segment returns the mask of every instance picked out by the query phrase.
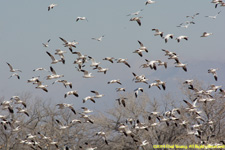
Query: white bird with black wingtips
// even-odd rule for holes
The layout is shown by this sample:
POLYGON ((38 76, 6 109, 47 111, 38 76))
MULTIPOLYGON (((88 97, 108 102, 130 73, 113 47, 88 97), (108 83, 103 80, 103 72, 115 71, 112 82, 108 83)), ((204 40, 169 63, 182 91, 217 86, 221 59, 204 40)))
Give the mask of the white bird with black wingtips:
POLYGON ((18 69, 14 69, 10 64, 6 62, 8 65, 10 69, 10 72, 22 72, 22 71, 18 69))
POLYGON ((139 91, 143 92, 143 88, 137 88, 134 90, 135 94, 136 99, 137 98, 139 91))
POLYGON ((51 4, 48 6, 48 10, 49 12, 51 8, 52 9, 56 6, 58 5, 56 4, 51 4))
POLYGON ((68 95, 74 95, 75 97, 79 97, 79 96, 76 90, 71 91, 66 92, 66 94, 64 96, 65 99, 68 95))
POLYGON ((209 70, 208 68, 208 73, 212 73, 214 77, 214 78, 217 82, 218 79, 216 71, 218 70, 218 68, 214 69, 215 68, 210 68, 209 70))

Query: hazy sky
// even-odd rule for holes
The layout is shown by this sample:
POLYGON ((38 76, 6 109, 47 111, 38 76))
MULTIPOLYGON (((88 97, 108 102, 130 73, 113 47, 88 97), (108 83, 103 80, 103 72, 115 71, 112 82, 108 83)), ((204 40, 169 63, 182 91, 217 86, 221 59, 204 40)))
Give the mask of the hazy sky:
MULTIPOLYGON (((52 1, 40 0, 36 1, 22 0, 18 1, 13 0, 9 1, 2 1, 0 7, 0 44, 1 53, 0 58, 1 77, 0 80, 0 89, 1 95, 8 99, 13 95, 24 92, 30 92, 45 99, 51 99, 53 104, 58 102, 73 103, 76 109, 85 106, 95 109, 102 107, 107 108, 113 106, 118 95, 114 89, 118 87, 126 87, 128 92, 132 92, 136 87, 144 87, 146 92, 151 96, 154 92, 159 90, 154 88, 150 89, 144 84, 137 84, 132 81, 132 71, 138 74, 145 74, 150 83, 159 78, 169 83, 177 82, 172 80, 196 77, 209 79, 206 83, 220 84, 224 84, 224 80, 225 58, 224 38, 225 32, 225 16, 224 7, 219 6, 215 10, 215 5, 209 0, 156 0, 156 4, 145 5, 146 0, 116 0, 112 1, 102 0, 68 0, 64 1, 58 0, 52 1), (63 42, 58 38, 61 37, 69 41, 76 40, 79 44, 75 50, 93 57, 96 61, 101 62, 100 66, 110 68, 107 74, 98 73, 90 67, 90 63, 86 64, 85 69, 93 73, 95 77, 90 79, 83 79, 83 72, 77 72, 73 63, 77 56, 71 54, 68 48, 63 47, 63 42), (61 83, 51 84, 55 80, 46 81, 45 78, 49 73, 43 72, 33 72, 32 70, 39 67, 43 67, 49 69, 50 65, 54 68, 58 74, 64 74, 64 79, 73 82, 73 90, 78 90, 79 98, 70 96, 66 99, 62 96, 71 89, 63 87, 61 83), (181 61, 188 64, 188 72, 186 73, 180 68, 175 68, 173 62, 165 57, 161 49, 166 49, 175 52, 179 55, 181 61), (169 68, 166 70, 162 68, 156 71, 139 68, 141 64, 145 63, 144 59, 155 60, 159 59, 169 62, 169 68), (51 59, 45 52, 55 53, 55 49, 60 49, 68 51, 65 55, 66 64, 50 64, 51 59), (49 85, 47 93, 39 89, 35 89, 35 85, 28 84, 27 80, 34 76, 41 76, 40 80, 49 85), (97 99, 94 106, 92 102, 82 103, 82 98, 92 94, 89 90, 96 90, 106 95, 101 99, 97 99), (123 64, 112 63, 101 60, 108 56, 112 56, 116 58, 127 58, 132 67, 129 68, 123 64), (154 36, 153 28, 157 28, 165 34, 172 33, 175 37, 166 44, 160 36, 154 36), (21 78, 19 81, 14 77, 7 79, 11 74, 6 62, 10 63, 15 68, 22 69, 21 78), (148 48, 149 53, 144 53, 142 58, 132 52, 139 48, 138 39, 148 48), (206 70, 212 67, 219 67, 218 75, 221 82, 218 83, 213 80, 213 76, 208 74, 206 70), (175 27, 188 20, 192 22, 191 18, 186 18, 187 15, 191 16, 196 13, 201 13, 193 19, 195 23, 187 28, 181 28, 175 27), (132 16, 127 15, 142 9, 144 10, 137 16, 142 16, 140 27, 136 22, 129 21, 132 16), (107 82, 112 79, 121 79, 122 86, 116 84, 108 86, 107 82), (180 35, 185 35, 189 37, 188 41, 183 40, 179 43, 174 39, 180 35), (90 38, 106 35, 101 42, 95 41, 90 38), (203 32, 211 32, 214 34, 205 38, 200 37, 203 32), (77 16, 85 16, 89 21, 76 21, 77 16), (204 16, 216 15, 220 10, 221 12, 216 19, 211 19, 204 16), (47 8, 52 3, 59 4, 48 12, 47 8), (42 43, 44 43, 51 38, 48 48, 43 47, 42 43)), ((166 91, 160 91, 161 94, 170 92, 170 88, 166 91)), ((177 87, 171 87, 172 90, 177 87)))

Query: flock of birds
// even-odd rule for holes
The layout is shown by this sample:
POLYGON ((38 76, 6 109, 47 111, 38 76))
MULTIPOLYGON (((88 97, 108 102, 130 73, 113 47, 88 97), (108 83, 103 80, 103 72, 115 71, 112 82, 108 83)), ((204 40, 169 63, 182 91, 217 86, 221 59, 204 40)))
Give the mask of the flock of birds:
MULTIPOLYGON (((135 120, 132 118, 127 118, 126 122, 118 124, 117 128, 119 133, 123 133, 125 136, 133 138, 134 142, 136 142, 138 147, 144 147, 150 143, 146 140, 141 140, 136 138, 135 131, 144 129, 148 131, 151 128, 156 127, 165 122, 168 127, 172 124, 179 126, 187 128, 187 134, 194 135, 200 139, 204 143, 208 142, 201 139, 201 127, 205 125, 211 125, 215 123, 211 120, 205 120, 201 115, 201 110, 198 110, 198 104, 202 102, 206 103, 217 100, 211 94, 218 91, 222 98, 225 98, 225 91, 221 86, 213 85, 215 84, 210 85, 209 89, 203 90, 196 88, 194 80, 189 79, 184 81, 184 84, 188 85, 188 89, 193 91, 196 98, 191 102, 184 100, 183 101, 187 106, 185 112, 192 114, 199 123, 192 125, 186 120, 181 120, 181 113, 185 111, 180 109, 182 108, 174 108, 170 111, 167 111, 163 113, 157 112, 151 112, 148 117, 149 121, 155 120, 150 124, 142 122, 139 119, 135 120), (191 125, 191 130, 187 127, 191 125)), ((100 73, 104 73, 106 76, 109 69, 104 67, 91 56, 85 55, 80 52, 75 50, 80 43, 76 41, 69 41, 61 37, 59 39, 62 43, 63 46, 68 48, 70 55, 74 55, 77 56, 73 63, 77 71, 83 74, 82 78, 94 78, 92 72, 88 71, 88 63, 91 62, 90 67, 100 73)), ((40 67, 32 70, 35 72, 44 71, 50 74, 45 77, 45 80, 54 80, 51 85, 58 84, 62 84, 65 88, 69 88, 68 92, 62 94, 65 99, 69 96, 79 97, 79 92, 73 89, 73 83, 64 79, 64 74, 58 74, 53 65, 59 63, 66 64, 67 61, 64 55, 68 52, 57 48, 54 53, 47 51, 45 52, 50 58, 52 66, 48 69, 40 67)), ((69 125, 64 125, 60 120, 56 119, 56 121, 60 130, 68 129, 76 123, 89 123, 94 124, 94 121, 89 114, 93 111, 85 107, 80 107, 84 112, 78 112, 74 109, 73 104, 64 103, 55 104, 60 109, 70 109, 75 115, 79 113, 81 120, 76 119, 72 120, 69 125)), ((28 117, 30 117, 29 110, 27 110, 27 105, 18 95, 10 97, 10 100, 3 100, 0 105, 2 110, 7 110, 9 114, 14 114, 16 109, 18 113, 22 113, 28 117)), ((35 135, 29 134, 24 139, 20 139, 20 143, 43 149, 37 137, 48 140, 50 145, 55 145, 58 149, 57 141, 39 132, 35 135)), ((157 79, 152 83, 147 82, 149 80, 144 74, 138 75, 134 72, 132 72, 134 82, 147 84, 149 88, 156 87, 160 90, 166 90, 166 82, 159 79, 157 79)), ((186 72, 188 71, 187 64, 183 63, 177 53, 162 48, 162 52, 170 61, 174 60, 174 67, 181 68, 186 72)), ((13 132, 20 132, 20 126, 14 126, 20 121, 10 119, 9 115, 0 115, 1 124, 5 130, 9 130, 11 128, 13 132)), ((142 68, 149 68, 156 71, 160 67, 167 69, 168 65, 168 62, 161 60, 149 60, 145 59, 145 63, 140 66, 142 68)), ((48 92, 48 85, 43 84, 44 82, 39 75, 26 80, 29 83, 37 86, 34 88, 43 90, 44 92, 48 92)), ((126 58, 105 57, 101 60, 114 64, 119 63, 123 64, 130 68, 132 67, 126 58)), ((96 99, 102 98, 105 95, 95 90, 91 90, 92 96, 87 96, 82 99, 83 103, 90 101, 96 104, 96 99)), ((151 30, 154 32, 154 36, 160 36, 166 43, 170 40, 174 38, 174 34, 170 33, 166 34, 158 29, 155 28, 151 30)), ((144 54, 149 52, 148 48, 139 40, 137 40, 139 46, 133 53, 137 54, 142 58, 144 54)), ((195 24, 194 19, 201 13, 196 13, 191 16, 187 16, 185 17, 193 19, 180 24, 176 27, 186 28, 195 24)), ((20 80, 20 75, 23 72, 19 69, 15 69, 11 63, 7 62, 9 69, 12 74, 9 78, 15 77, 20 80)), ((134 16, 129 21, 136 21, 140 27, 141 25, 141 20, 142 16, 138 16, 143 10, 142 8, 141 10, 127 15, 128 16, 134 16)), ((116 100, 122 107, 126 107, 128 99, 127 97, 120 97, 116 100)), ((212 74, 215 80, 218 81, 217 72, 218 68, 209 68, 208 73, 212 74)), ((101 136, 106 144, 110 144, 107 140, 106 133, 103 131, 96 132, 96 136, 101 136)), ((144 92, 146 90, 142 87, 137 87, 133 92, 136 99, 140 92, 144 92)), ((98 148, 96 147, 92 147, 90 143, 86 143, 79 149, 93 150, 98 148)), ((179 35, 175 39, 178 43, 184 40, 188 41, 189 37, 184 35, 179 35)), ((106 83, 109 84, 113 84, 124 85, 119 79, 112 79, 106 83)), ((216 9, 218 5, 225 6, 224 2, 220 0, 214 0, 211 3, 215 4, 216 9)), ((101 42, 105 36, 104 34, 100 37, 96 37, 91 39, 101 42)), ((117 87, 115 92, 124 92, 127 90, 123 87, 117 87)), ((199 37, 207 37, 213 34, 209 32, 204 32, 199 37)), ((52 4, 48 6, 48 11, 53 10, 58 4, 52 4)), ((204 16, 208 18, 215 19, 222 12, 220 11, 214 16, 204 16)), ((86 17, 77 17, 75 21, 80 21, 84 20, 88 21, 86 17)), ((47 49, 51 40, 50 38, 46 43, 42 43, 45 48, 47 49)), ((154 4, 156 1, 149 0, 144 4, 147 5, 154 4)), ((66 147, 64 148, 68 149, 70 148, 66 147)))

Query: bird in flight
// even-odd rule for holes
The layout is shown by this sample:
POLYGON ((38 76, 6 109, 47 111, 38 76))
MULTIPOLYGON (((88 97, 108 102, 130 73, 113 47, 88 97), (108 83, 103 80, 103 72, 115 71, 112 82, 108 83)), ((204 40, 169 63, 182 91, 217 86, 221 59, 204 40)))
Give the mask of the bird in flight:
POLYGON ((136 15, 138 15, 141 11, 145 10, 143 9, 140 10, 133 13, 128 14, 127 16, 136 15))
POLYGON ((101 35, 103 36, 96 38, 92 38, 93 40, 102 41, 102 40, 105 35, 101 35))
POLYGON ((49 11, 55 7, 56 6, 58 5, 56 4, 50 4, 48 7, 48 11, 49 11))
POLYGON ((141 22, 140 18, 144 18, 140 16, 141 17, 134 17, 129 20, 132 21, 136 21, 137 22, 139 26, 141 26, 141 22))
POLYGON ((22 72, 22 71, 18 69, 14 69, 10 64, 6 62, 8 65, 10 69, 10 72, 18 72, 16 71, 21 72, 22 72))
POLYGON ((51 39, 49 39, 46 43, 42 43, 44 47, 49 47, 48 43, 49 43, 51 39))
POLYGON ((84 20, 88 21, 86 17, 79 17, 79 15, 76 19, 76 23, 77 22, 80 20, 84 20))

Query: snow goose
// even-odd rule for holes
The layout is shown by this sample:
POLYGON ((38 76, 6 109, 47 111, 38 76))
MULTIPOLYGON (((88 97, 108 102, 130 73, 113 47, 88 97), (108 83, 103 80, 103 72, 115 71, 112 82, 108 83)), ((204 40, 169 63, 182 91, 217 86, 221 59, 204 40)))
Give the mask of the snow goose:
POLYGON ((117 63, 123 63, 129 67, 130 69, 130 65, 128 64, 127 59, 119 58, 118 60, 117 58, 117 63))
POLYGON ((48 92, 47 88, 49 86, 47 85, 43 85, 41 81, 37 80, 35 80, 37 81, 32 84, 37 84, 37 87, 34 88, 41 89, 46 92, 48 92))
POLYGON ((179 63, 180 62, 178 58, 178 55, 170 55, 168 59, 174 59, 175 61, 175 63, 179 63))
POLYGON ((184 120, 178 124, 181 125, 185 127, 186 129, 187 127, 188 121, 184 120))
POLYGON ((6 106, 10 106, 12 102, 11 100, 9 101, 10 100, 6 100, 2 102, 1 103, 0 105, 4 107, 6 106))
POLYGON ((88 96, 84 98, 83 97, 83 102, 84 104, 87 100, 91 100, 94 104, 95 103, 94 96, 88 96))
POLYGON ((144 50, 145 52, 149 52, 148 51, 147 47, 144 46, 142 42, 138 40, 138 42, 140 45, 139 51, 140 50, 144 50))
POLYGON ((14 128, 13 127, 12 132, 18 132, 18 131, 22 129, 20 128, 22 127, 18 126, 14 128))
POLYGON ((143 79, 137 80, 136 79, 135 83, 142 83, 140 82, 147 84, 149 83, 147 81, 149 80, 145 78, 141 78, 143 79))
POLYGON ((90 115, 79 113, 81 115, 80 119, 81 118, 85 119, 85 122, 89 122, 93 124, 95 122, 93 120, 89 118, 90 116, 90 115))
POLYGON ((139 120, 138 118, 136 122, 138 123, 135 123, 134 128, 137 130, 143 130, 143 129, 147 131, 148 131, 148 125, 146 125, 146 124, 139 121, 139 120))
POLYGON ((182 83, 185 84, 192 85, 193 81, 191 78, 190 80, 186 80, 182 83))
POLYGON ((194 15, 190 16, 186 16, 186 18, 190 18, 189 17, 193 19, 201 13, 195 13, 194 15))
POLYGON ((27 80, 28 83, 33 82, 37 82, 38 78, 39 80, 39 75, 38 77, 32 77, 32 78, 27 80))
POLYGON ((56 74, 55 70, 51 67, 53 66, 50 66, 50 70, 52 73, 52 74, 47 76, 46 78, 47 80, 59 78, 64 77, 64 75, 60 75, 56 74))
POLYGON ((166 88, 166 84, 165 86, 166 82, 162 81, 157 79, 158 80, 154 80, 159 84, 157 85, 162 85, 163 90, 167 89, 166 88))
POLYGON ((77 51, 73 52, 72 50, 70 50, 72 54, 77 54, 78 55, 78 59, 82 59, 85 63, 86 57, 88 55, 83 55, 79 52, 75 52, 77 51))
POLYGON ((0 119, 5 120, 6 118, 6 116, 4 115, 0 115, 0 119))
POLYGON ((211 33, 204 32, 200 37, 207 37, 213 34, 211 33))
POLYGON ((27 107, 26 103, 19 98, 19 96, 14 96, 9 100, 15 100, 15 102, 13 103, 17 104, 21 104, 26 108, 27 107))
POLYGON ((135 83, 138 83, 142 82, 148 84, 147 81, 148 79, 145 78, 145 75, 139 75, 139 76, 132 72, 132 73, 134 76, 133 80, 135 80, 135 83))
POLYGON ((83 70, 79 70, 82 71, 84 73, 83 78, 93 78, 94 76, 93 77, 92 73, 87 72, 89 71, 83 70))
POLYGON ((192 104, 185 100, 183 100, 188 106, 189 108, 187 109, 194 109, 198 106, 196 106, 198 99, 194 99, 193 103, 192 104))
POLYGON ((74 68, 77 68, 78 72, 79 70, 79 73, 82 68, 82 67, 86 66, 84 64, 86 60, 86 58, 84 59, 79 59, 79 58, 75 60, 73 64, 77 64, 79 66, 74 68))
POLYGON ((140 18, 144 18, 140 16, 141 17, 134 17, 129 20, 132 21, 136 21, 137 22, 139 26, 141 26, 141 22, 140 18))
POLYGON ((74 91, 69 91, 65 93, 67 94, 64 94, 64 98, 65 98, 69 95, 74 95, 75 97, 79 97, 79 96, 76 90, 72 90, 74 91))
POLYGON ((59 147, 57 143, 59 142, 52 140, 51 139, 49 144, 51 145, 55 145, 58 150, 59 147))
POLYGON ((154 2, 156 1, 148 0, 145 2, 145 5, 152 4, 156 3, 154 2))
POLYGON ((188 36, 186 36, 180 35, 182 36, 178 36, 175 40, 177 40, 178 44, 182 38, 183 39, 188 40, 188 36))
POLYGON ((30 133, 28 134, 27 134, 26 138, 29 139, 33 139, 37 137, 37 135, 33 135, 30 133))
POLYGON ((62 103, 60 104, 55 105, 58 106, 58 109, 63 109, 67 108, 71 109, 71 110, 75 115, 76 113, 76 112, 72 105, 73 104, 62 103))
POLYGON ((86 17, 82 17, 78 16, 76 19, 76 23, 77 22, 80 20, 84 20, 88 21, 86 17))
POLYGON ((100 98, 104 96, 104 94, 99 94, 99 92, 95 91, 90 91, 95 94, 94 98, 100 98))
POLYGON ((61 37, 58 37, 65 43, 63 44, 65 47, 69 47, 70 50, 72 50, 72 47, 76 48, 76 45, 80 43, 75 41, 75 40, 71 42, 66 40, 61 37))
POLYGON ((21 72, 22 72, 22 71, 18 69, 14 69, 8 62, 6 62, 8 65, 10 69, 10 72, 18 72, 16 71, 21 72))
POLYGON ((138 55, 142 57, 142 52, 144 52, 144 51, 148 53, 148 51, 146 47, 138 40, 138 44, 139 43, 141 47, 133 52, 134 53, 140 54, 138 55))
POLYGON ((176 63, 175 67, 182 67, 185 72, 187 72, 187 68, 186 65, 188 64, 184 64, 180 62, 174 62, 176 63))
POLYGON ((65 64, 65 60, 62 58, 58 60, 57 61, 53 55, 51 55, 47 50, 46 52, 50 57, 52 60, 51 64, 55 64, 59 62, 63 62, 61 63, 65 64))
POLYGON ((112 64, 113 62, 114 57, 107 57, 102 60, 105 60, 110 61, 112 64))
POLYGON ((212 0, 211 3, 220 3, 224 1, 221 0, 212 0))
POLYGON ((161 113, 159 112, 153 111, 155 112, 151 112, 150 115, 154 115, 157 116, 161 113))
POLYGON ((48 10, 49 12, 51 8, 52 9, 56 6, 58 5, 56 4, 51 4, 48 6, 48 10))
POLYGON ((133 133, 129 128, 130 127, 126 126, 125 127, 122 132, 123 132, 125 136, 132 136, 130 137, 134 138, 134 134, 133 133))
POLYGON ((99 137, 100 135, 108 146, 108 141, 106 140, 106 136, 105 132, 101 131, 100 132, 96 132, 97 137, 98 135, 99 137))
POLYGON ((117 128, 119 132, 123 132, 123 131, 126 127, 126 125, 122 123, 119 123, 118 127, 117 128))
POLYGON ((163 49, 161 50, 165 52, 165 56, 171 56, 178 55, 174 52, 168 51, 168 50, 163 49))
POLYGON ((62 130, 64 130, 70 128, 70 125, 65 125, 61 124, 60 126, 59 124, 59 129, 62 130))
POLYGON ((214 77, 214 78, 217 82, 218 79, 216 71, 218 70, 218 68, 214 69, 215 68, 210 68, 209 70, 208 68, 208 73, 212 73, 214 77))
POLYGON ((72 124, 77 123, 75 122, 81 123, 81 121, 77 119, 72 119, 74 120, 71 120, 70 124, 72 124))
POLYGON ((118 103, 120 106, 122 104, 125 108, 126 106, 125 100, 128 98, 124 97, 121 97, 115 100, 119 102, 118 103))
POLYGON ((103 68, 99 66, 98 68, 97 66, 98 71, 96 72, 104 72, 105 75, 106 73, 109 69, 107 68, 103 68))
POLYGON ((142 141, 141 140, 141 144, 140 142, 139 147, 142 147, 148 145, 150 143, 146 140, 142 141))
POLYGON ((147 62, 147 64, 143 64, 139 67, 146 68, 150 68, 150 66, 147 62))
POLYGON ((101 35, 103 36, 96 38, 92 38, 93 40, 102 41, 102 40, 105 35, 101 35))
POLYGON ((72 90, 72 82, 68 82, 67 80, 57 80, 55 81, 51 84, 56 84, 54 83, 59 82, 63 83, 63 84, 65 87, 66 89, 68 85, 72 90))
POLYGON ((125 92, 125 88, 116 88, 116 92, 123 91, 125 92))
POLYGON ((33 69, 33 71, 45 71, 50 72, 48 70, 42 67, 38 67, 40 68, 33 69))
POLYGON ((152 31, 155 31, 154 37, 155 36, 161 35, 159 36, 163 37, 163 32, 159 31, 159 29, 154 29, 156 28, 152 29, 152 31))
POLYGON ((151 83, 149 86, 150 89, 152 86, 156 86, 157 87, 161 90, 160 86, 159 88, 159 83, 151 83))
POLYGON ((168 34, 163 37, 165 39, 165 43, 167 43, 169 38, 172 39, 173 39, 174 34, 173 36, 173 34, 168 34))
POLYGON ((222 87, 221 85, 219 86, 217 86, 213 84, 211 85, 210 86, 210 90, 212 90, 216 92, 217 90, 218 89, 222 87))
POLYGON ((159 115, 160 116, 155 117, 159 120, 160 124, 161 122, 165 122, 168 127, 169 125, 169 121, 168 123, 169 119, 159 115))
POLYGON ((128 14, 127 16, 136 15, 138 15, 141 11, 145 10, 143 9, 140 10, 133 13, 128 14))
POLYGON ((157 126, 161 123, 158 122, 157 123, 153 123, 149 126, 153 127, 157 126))
POLYGON ((215 3, 215 8, 217 8, 218 4, 222 4, 224 2, 221 0, 212 0, 211 4, 212 3, 215 3))
POLYGON ((126 124, 130 123, 129 124, 131 125, 134 124, 132 123, 136 121, 132 118, 127 118, 126 120, 126 124))
POLYGON ((87 57, 91 60, 92 64, 91 63, 90 67, 96 67, 97 68, 100 63, 101 62, 96 62, 94 58, 90 56, 87 57))
POLYGON ((185 23, 187 24, 182 23, 176 27, 187 28, 190 26, 190 23, 185 23), (184 25, 183 26, 183 24, 184 24, 184 25))
POLYGON ((83 113, 86 114, 93 112, 93 111, 85 107, 81 107, 82 110, 83 108, 83 113))
POLYGON ((185 84, 189 85, 189 90, 190 88, 193 89, 193 80, 186 80, 182 83, 185 84))
POLYGON ((138 80, 145 79, 145 75, 136 75, 133 71, 132 73, 134 77, 133 80, 138 80))
MULTIPOLYGON (((3 101, 0 105, 4 106, 3 107, 2 110, 8 109, 9 113, 13 114, 14 112, 13 107, 9 104, 7 105, 3 103, 6 101, 3 101)), ((10 100, 10 102, 11 102, 11 101, 10 100)))
POLYGON ((51 39, 49 39, 46 43, 42 43, 44 47, 49 47, 49 45, 48 45, 51 39))
POLYGON ((17 111, 18 109, 17 113, 23 113, 27 115, 29 118, 29 115, 26 109, 23 109, 19 107, 16 107, 17 111))
POLYGON ((70 127, 70 125, 59 125, 59 129, 62 130, 66 129, 70 127))
POLYGON ((142 54, 142 52, 146 50, 142 50, 138 49, 136 50, 132 53, 137 53, 140 57, 144 56, 142 54))
POLYGON ((148 61, 150 60, 145 59, 151 69, 157 70, 156 63, 158 63, 158 61, 156 60, 148 61))
POLYGON ((143 88, 136 88, 134 91, 136 99, 137 98, 139 91, 143 92, 143 88))
POLYGON ((121 85, 122 85, 122 84, 119 79, 115 80, 108 81, 108 84, 117 83, 121 85))
POLYGON ((158 66, 164 66, 166 70, 167 66, 167 62, 162 62, 161 60, 157 60, 158 62, 158 66))
POLYGON ((9 79, 14 76, 18 77, 16 78, 19 79, 20 79, 20 77, 18 73, 13 73, 9 78, 9 79))
POLYGON ((218 93, 222 95, 222 98, 225 98, 225 90, 221 88, 219 90, 220 92, 218 93))
POLYGON ((51 140, 51 137, 46 136, 43 134, 39 132, 36 134, 38 134, 42 137, 40 138, 46 140, 51 140))
POLYGON ((212 19, 216 19, 218 15, 219 15, 221 11, 219 11, 216 15, 212 16, 204 16, 212 19))
POLYGON ((64 59, 64 55, 63 54, 68 52, 64 51, 63 51, 59 49, 54 50, 56 51, 55 54, 56 55, 62 56, 64 59))

